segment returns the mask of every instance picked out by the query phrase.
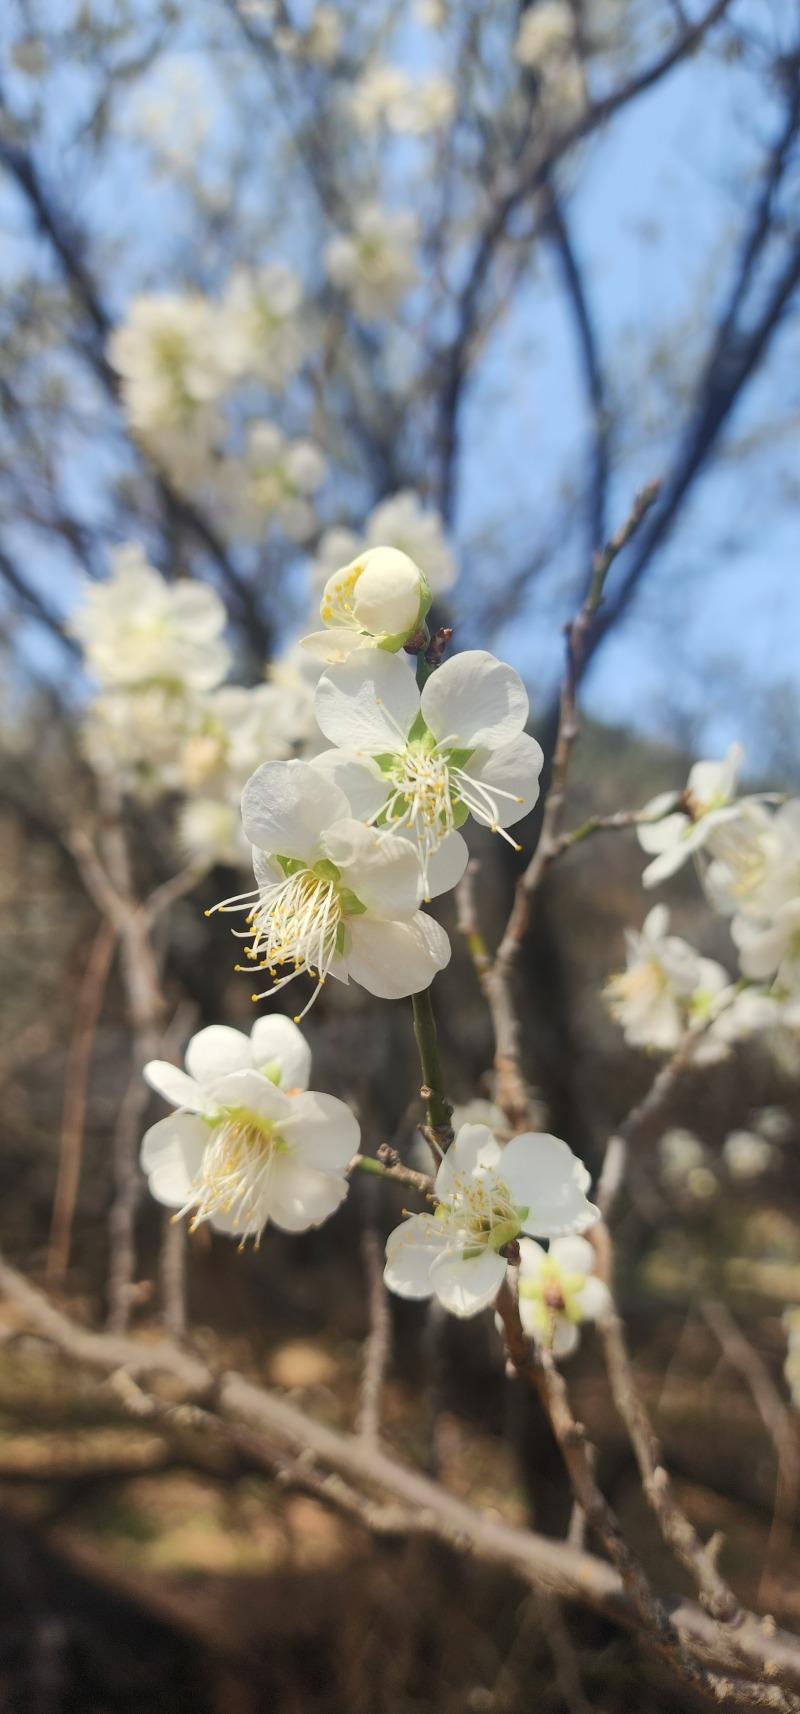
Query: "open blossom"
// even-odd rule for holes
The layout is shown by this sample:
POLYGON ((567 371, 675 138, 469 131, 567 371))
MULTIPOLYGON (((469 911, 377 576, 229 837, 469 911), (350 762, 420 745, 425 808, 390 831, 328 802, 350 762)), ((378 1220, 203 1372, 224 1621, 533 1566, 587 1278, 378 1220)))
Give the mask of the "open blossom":
POLYGON ((357 314, 367 321, 379 319, 395 309, 416 283, 417 271, 414 253, 418 238, 417 217, 410 211, 390 212, 375 204, 369 204, 355 212, 351 232, 337 234, 325 247, 324 260, 327 274, 333 284, 350 296, 357 314))
MULTIPOLYGON (((310 763, 296 761, 265 763, 249 780, 242 799, 242 824, 254 850, 256 889, 240 898, 225 901, 215 909, 245 913, 251 945, 247 952, 253 971, 267 971, 273 979, 272 988, 252 998, 264 998, 304 973, 314 976, 316 985, 305 1012, 330 974, 345 983, 351 978, 381 998, 400 998, 425 988, 450 959, 447 933, 432 918, 417 909, 421 879, 415 851, 409 842, 355 822, 346 795, 310 763)), ((464 869, 456 853, 457 873, 464 869)))
POLYGON ((515 844, 505 829, 528 813, 538 798, 542 747, 524 731, 529 699, 518 673, 485 651, 468 651, 450 660, 431 675, 420 694, 407 662, 386 652, 364 650, 327 669, 320 680, 315 701, 316 718, 324 735, 338 748, 319 759, 350 797, 354 813, 396 830, 407 830, 417 844, 426 885, 439 843, 470 815, 515 844))
POLYGON ((586 1321, 599 1321, 611 1312, 612 1302, 608 1287, 595 1275, 596 1253, 589 1241, 577 1235, 553 1239, 547 1252, 531 1238, 523 1238, 519 1240, 520 1259, 518 1293, 520 1317, 524 1330, 534 1341, 560 1358, 570 1355, 579 1343, 579 1326, 586 1321))
POLYGON ((460 1317, 475 1315, 494 1301, 505 1277, 507 1262, 501 1251, 523 1232, 546 1238, 584 1232, 598 1217, 598 1210, 586 1199, 590 1175, 564 1142, 548 1134, 524 1133, 502 1148, 485 1125, 464 1125, 440 1165, 435 1181, 436 1212, 411 1215, 387 1239, 385 1283, 398 1296, 420 1300, 435 1295, 447 1310, 460 1317))
POLYGON ((643 814, 652 819, 637 826, 638 841, 645 852, 654 858, 642 874, 643 885, 648 888, 659 884, 678 870, 688 858, 703 848, 716 831, 741 813, 739 805, 734 802, 737 775, 742 757, 741 747, 733 744, 722 762, 702 761, 692 766, 684 793, 661 793, 646 805, 643 814))
POLYGON ((217 359, 233 379, 257 377, 273 388, 283 387, 299 370, 307 354, 308 342, 299 314, 302 302, 302 286, 297 274, 283 263, 269 263, 256 272, 238 271, 231 278, 220 307, 217 331, 217 359))
POLYGON ((123 399, 133 431, 148 439, 154 431, 173 430, 190 431, 210 440, 217 425, 211 407, 227 385, 225 372, 219 361, 216 334, 217 307, 198 293, 137 296, 129 307, 126 320, 113 332, 109 344, 109 359, 121 379, 123 399))
POLYGON ((430 590, 423 572, 407 555, 393 548, 380 546, 367 551, 334 573, 326 582, 319 612, 326 630, 313 633, 304 639, 304 645, 325 661, 345 660, 355 649, 376 648, 398 651, 422 625, 431 602, 430 590))
POLYGON ((147 561, 142 547, 131 543, 112 553, 112 575, 106 582, 86 585, 83 601, 72 620, 71 631, 80 640, 90 672, 106 687, 129 687, 161 683, 205 691, 218 684, 228 670, 230 655, 222 636, 228 619, 223 604, 213 589, 197 580, 183 579, 168 583, 147 561))
POLYGON ((269 1220, 284 1231, 297 1232, 321 1224, 343 1201, 348 1189, 346 1169, 359 1144, 359 1125, 346 1105, 335 1097, 307 1091, 310 1063, 308 1045, 287 1018, 258 1019, 250 1037, 224 1026, 211 1026, 194 1036, 187 1047, 185 1072, 164 1061, 152 1061, 144 1069, 148 1083, 178 1110, 145 1133, 140 1159, 154 1198, 182 1215, 190 1215, 192 1229, 207 1220, 217 1230, 258 1242, 269 1220))
POLYGON ((729 987, 729 977, 721 965, 700 956, 687 942, 669 934, 669 911, 661 904, 650 911, 641 931, 625 930, 627 970, 611 977, 603 993, 609 1010, 622 1027, 629 1045, 668 1051, 678 1046, 687 1028, 707 1021, 716 998, 729 987))

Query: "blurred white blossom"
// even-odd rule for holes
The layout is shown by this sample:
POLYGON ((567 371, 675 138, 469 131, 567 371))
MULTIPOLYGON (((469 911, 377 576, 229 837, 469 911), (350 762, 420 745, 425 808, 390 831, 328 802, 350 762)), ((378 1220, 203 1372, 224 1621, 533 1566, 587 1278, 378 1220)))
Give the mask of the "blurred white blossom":
POLYGON ((222 635, 228 620, 220 597, 206 584, 189 578, 169 582, 148 563, 143 549, 135 543, 117 549, 111 556, 111 576, 103 583, 86 583, 82 601, 71 621, 71 632, 81 643, 89 671, 105 687, 127 687, 159 683, 206 691, 219 683, 229 668, 230 654, 222 635))
POLYGON ((641 931, 626 929, 626 970, 610 977, 603 993, 611 1015, 619 1022, 630 1045, 669 1052, 678 1046, 688 1027, 706 1022, 716 997, 729 987, 729 978, 722 966, 701 956, 686 941, 669 934, 669 911, 661 904, 649 912, 641 931))
POLYGON ((724 1141, 722 1154, 729 1172, 734 1179, 749 1180, 762 1174, 770 1166, 773 1156, 773 1150, 770 1144, 762 1137, 753 1132, 741 1129, 730 1133, 724 1141))
POLYGON ((601 1320, 611 1312, 612 1302, 609 1289, 595 1274, 597 1255, 588 1239, 575 1235, 553 1239, 546 1251, 530 1237, 519 1240, 520 1261, 518 1293, 520 1316, 524 1330, 534 1341, 561 1359, 569 1355, 578 1347, 581 1323, 601 1320))
POLYGON ((351 231, 337 235, 328 242, 324 254, 325 267, 331 282, 351 298, 357 314, 367 321, 380 319, 391 313, 416 284, 417 272, 415 253, 418 237, 417 217, 410 211, 391 212, 375 204, 369 204, 355 212, 351 231))

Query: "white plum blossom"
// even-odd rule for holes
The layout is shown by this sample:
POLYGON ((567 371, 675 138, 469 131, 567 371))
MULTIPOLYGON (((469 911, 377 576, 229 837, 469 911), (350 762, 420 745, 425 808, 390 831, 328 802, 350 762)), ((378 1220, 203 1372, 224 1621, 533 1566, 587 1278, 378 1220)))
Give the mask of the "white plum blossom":
POLYGON ((505 829, 528 813, 537 800, 543 756, 540 745, 524 731, 529 705, 524 685, 515 670, 484 651, 467 651, 447 662, 431 675, 420 694, 409 665, 400 657, 378 650, 364 650, 327 669, 320 679, 314 704, 318 726, 335 748, 318 759, 349 796, 354 812, 365 820, 408 832, 417 844, 427 892, 437 849, 470 815, 519 849, 505 829))
POLYGON ((198 580, 184 579, 167 582, 147 561, 142 547, 130 543, 111 554, 112 572, 107 582, 85 585, 83 600, 71 622, 71 633, 80 640, 89 671, 104 687, 115 688, 156 684, 179 685, 205 691, 218 684, 227 672, 231 657, 222 636, 228 618, 216 591, 198 580))
POLYGON ((441 595, 451 588, 457 577, 456 563, 446 540, 441 515, 434 509, 424 505, 419 495, 412 489, 403 489, 381 501, 367 520, 365 542, 368 548, 389 542, 421 566, 434 596, 441 595))
POLYGON ((749 1180, 760 1175, 770 1167, 774 1152, 770 1143, 754 1132, 741 1129, 730 1133, 725 1140, 722 1152, 725 1163, 731 1176, 738 1180, 749 1180))
POLYGON ((441 128, 452 119, 455 106, 455 92, 446 79, 438 75, 416 78, 400 67, 380 64, 368 68, 357 81, 350 96, 350 111, 355 122, 363 131, 373 131, 382 126, 396 134, 423 135, 441 128))
POLYGON ((412 489, 404 489, 379 502, 367 519, 362 533, 337 525, 324 532, 317 546, 311 568, 312 588, 321 590, 333 574, 368 550, 389 543, 421 567, 433 597, 446 593, 456 581, 457 567, 445 535, 441 516, 435 509, 424 505, 419 495, 412 489))
POLYGON ((238 796, 247 779, 261 760, 286 758, 291 754, 292 731, 287 724, 284 700, 277 684, 265 684, 249 687, 227 685, 213 691, 198 703, 194 719, 180 753, 180 782, 187 793, 238 796))
MULTIPOLYGON (((253 972, 267 970, 274 980, 271 989, 252 997, 261 1000, 306 972, 315 978, 315 988, 300 1017, 309 1009, 329 974, 346 984, 350 978, 381 998, 401 998, 426 988, 451 957, 448 937, 438 923, 417 908, 422 884, 414 846, 390 833, 380 833, 354 820, 346 795, 310 763, 297 760, 262 764, 247 784, 241 801, 244 830, 254 848, 255 890, 238 898, 224 901, 216 910, 243 912, 247 920, 244 937, 253 939, 247 952, 253 972)), ((454 852, 451 872, 457 880, 464 869, 460 852, 454 852)))
POLYGON ((325 267, 331 283, 350 297, 357 314, 367 321, 377 320, 392 312, 417 283, 415 251, 419 235, 417 218, 411 210, 391 212, 375 204, 367 204, 355 212, 350 232, 336 234, 327 245, 324 254, 325 267))
POLYGON ((472 1316, 494 1302, 507 1271, 504 1248, 523 1232, 549 1238, 584 1232, 600 1215, 587 1198, 589 1174, 564 1141, 548 1134, 526 1133, 515 1137, 503 1149, 485 1125, 464 1125, 440 1165, 435 1182, 436 1212, 411 1215, 388 1236, 384 1282, 397 1295, 414 1300, 436 1296, 445 1309, 460 1317, 472 1316))
POLYGON ((549 119, 562 127, 575 121, 585 109, 587 96, 585 78, 578 48, 573 8, 564 0, 540 0, 522 13, 514 48, 515 58, 525 71, 535 72, 537 80, 537 93, 549 119))
POLYGON ((287 265, 278 262, 267 264, 257 272, 236 271, 228 284, 221 306, 217 336, 217 358, 233 379, 257 377, 273 388, 281 388, 297 373, 308 353, 308 339, 299 317, 302 301, 302 286, 299 278, 287 265))
POLYGON ((88 706, 82 734, 83 748, 90 764, 97 774, 113 778, 117 790, 135 795, 140 801, 150 801, 181 787, 181 755, 192 728, 195 712, 195 697, 181 685, 158 682, 102 691, 88 706))
POLYGON ((258 1243, 268 1222, 289 1233, 319 1225, 338 1208, 348 1191, 346 1168, 359 1147, 359 1126, 346 1104, 330 1095, 307 1091, 311 1059, 306 1042, 287 1018, 258 1019, 250 1036, 224 1026, 211 1026, 194 1036, 187 1047, 185 1072, 162 1060, 145 1066, 145 1079, 178 1110, 149 1129, 142 1142, 141 1163, 154 1198, 182 1215, 190 1215, 192 1229, 207 1221, 217 1230, 258 1243))
POLYGON ((741 806, 734 801, 737 776, 742 757, 741 746, 733 744, 722 762, 700 761, 692 767, 684 793, 669 792, 660 794, 645 806, 643 813, 648 819, 637 826, 639 845, 653 860, 642 873, 642 884, 648 888, 658 885, 677 871, 689 857, 700 851, 718 829, 741 814, 741 806))
POLYGON ((731 934, 739 952, 740 963, 743 974, 755 981, 769 980, 775 984, 776 997, 800 1001, 800 895, 777 908, 770 922, 758 923, 743 915, 735 917, 731 925, 731 934))
POLYGON ((669 933, 669 911, 661 904, 650 911, 640 931, 625 929, 627 969, 609 978, 603 994, 612 1016, 620 1023, 629 1045, 667 1052, 677 1048, 688 1028, 706 1023, 719 996, 728 989, 731 981, 722 966, 699 955, 688 943, 669 933))
POLYGON ((120 377, 124 404, 132 429, 153 449, 171 458, 190 457, 192 442, 207 450, 220 429, 214 405, 228 382, 218 356, 216 307, 199 293, 171 293, 137 297, 132 301, 125 321, 114 331, 109 342, 109 359, 120 377))
POLYGON ((177 842, 191 867, 200 871, 222 864, 244 868, 250 861, 250 848, 244 836, 238 806, 217 798, 193 797, 184 803, 179 812, 177 830, 177 842))
POLYGON ((314 696, 325 664, 304 647, 301 639, 295 637, 270 664, 267 670, 269 683, 279 688, 281 701, 281 728, 292 748, 301 751, 304 756, 311 756, 324 745, 314 714, 314 696))
POLYGON ((525 1331, 536 1343, 562 1359, 574 1352, 580 1342, 579 1326, 586 1321, 599 1321, 610 1314, 612 1307, 611 1293, 594 1271, 597 1260, 596 1252, 588 1239, 576 1235, 553 1239, 546 1251, 530 1237, 519 1239, 520 1262, 518 1280, 518 1297, 520 1318, 525 1331))
MULTIPOLYGON (((307 440, 289 440, 273 422, 260 421, 249 425, 243 459, 227 462, 227 488, 231 498, 235 528, 259 540, 266 521, 275 521, 291 540, 303 541, 314 530, 315 512, 312 499, 324 481, 327 469, 326 460, 317 447, 307 440)), ((223 501, 226 486, 223 473, 223 501)))
POLYGON ((332 662, 346 659, 354 650, 376 647, 396 652, 421 628, 431 603, 430 590, 423 572, 407 555, 394 548, 381 546, 368 550, 339 569, 326 581, 319 613, 326 630, 313 633, 304 639, 304 646, 324 660, 332 662))
POLYGON ((526 8, 522 15, 514 48, 515 59, 526 68, 539 68, 543 61, 571 50, 575 44, 575 18, 573 10, 566 0, 537 0, 537 3, 526 8))
POLYGON ((790 799, 772 810, 763 799, 749 797, 740 801, 738 815, 715 830, 708 841, 709 864, 702 878, 705 890, 715 909, 726 915, 742 915, 750 918, 768 920, 777 909, 800 896, 800 799, 790 799))
POLYGON ((672 1191, 689 1197, 696 1202, 708 1201, 716 1194, 719 1187, 716 1176, 707 1163, 707 1153, 702 1143, 693 1133, 682 1127, 673 1127, 663 1134, 658 1147, 660 1171, 664 1182, 672 1191))

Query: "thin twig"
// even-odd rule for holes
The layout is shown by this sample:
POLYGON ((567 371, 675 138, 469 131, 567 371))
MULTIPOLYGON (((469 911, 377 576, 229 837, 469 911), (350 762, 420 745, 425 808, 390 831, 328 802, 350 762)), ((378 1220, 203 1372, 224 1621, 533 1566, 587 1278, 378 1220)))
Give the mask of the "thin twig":
MULTIPOLYGON (((488 1563, 507 1567, 534 1587, 594 1609, 635 1630, 641 1625, 639 1611, 617 1569, 593 1555, 484 1515, 377 1448, 307 1417, 296 1406, 233 1373, 217 1375, 198 1357, 167 1339, 156 1342, 88 1331, 58 1310, 16 1270, 0 1259, 0 1290, 20 1307, 29 1323, 71 1358, 122 1382, 164 1374, 184 1393, 187 1403, 160 1407, 194 1418, 200 1405, 203 1419, 251 1429, 258 1435, 262 1457, 301 1460, 314 1471, 333 1471, 354 1488, 412 1514, 414 1527, 488 1563)), ((799 1714, 800 1700, 788 1687, 800 1686, 800 1640, 748 1614, 736 1632, 715 1623, 694 1602, 661 1599, 661 1606, 684 1643, 718 1670, 737 1674, 731 1694, 737 1705, 747 1707, 745 1692, 754 1692, 750 1707, 772 1707, 784 1714, 799 1714), (771 1702, 758 1701, 759 1687, 741 1677, 744 1672, 769 1681, 771 1702)), ((569 1433, 578 1431, 570 1412, 569 1433)), ((392 1527, 403 1527, 398 1516, 392 1527)))
POLYGON ((493 961, 483 973, 483 987, 493 1019, 498 1102, 513 1125, 522 1130, 527 1122, 528 1098, 520 1063, 520 1028, 511 993, 512 973, 530 921, 533 898, 557 852, 571 756, 578 733, 576 695, 582 660, 602 599, 606 577, 613 562, 634 535, 658 496, 658 483, 651 483, 640 491, 625 522, 595 558, 589 592, 576 618, 566 629, 566 666, 560 696, 558 728, 549 789, 545 800, 539 841, 524 873, 518 881, 510 915, 493 961))
POLYGON ((703 1317, 720 1345, 726 1359, 745 1380, 762 1421, 774 1447, 777 1468, 773 1519, 767 1544, 763 1571, 759 1591, 759 1600, 763 1599, 772 1561, 791 1544, 800 1494, 800 1449, 796 1422, 781 1396, 761 1356, 742 1331, 725 1305, 719 1301, 709 1300, 700 1305, 703 1317))
POLYGON ((361 1247, 366 1277, 369 1318, 369 1332, 366 1340, 358 1419, 358 1433, 368 1444, 377 1444, 380 1438, 381 1399, 385 1373, 390 1351, 391 1323, 386 1289, 383 1280, 383 1254, 380 1240, 373 1224, 369 1220, 362 1234, 361 1247))
POLYGON ((46 1280, 50 1290, 63 1286, 69 1264, 73 1222, 81 1170, 89 1070, 95 1037, 118 936, 116 926, 104 917, 98 927, 76 1001, 75 1023, 66 1064, 59 1162, 46 1261, 46 1280))

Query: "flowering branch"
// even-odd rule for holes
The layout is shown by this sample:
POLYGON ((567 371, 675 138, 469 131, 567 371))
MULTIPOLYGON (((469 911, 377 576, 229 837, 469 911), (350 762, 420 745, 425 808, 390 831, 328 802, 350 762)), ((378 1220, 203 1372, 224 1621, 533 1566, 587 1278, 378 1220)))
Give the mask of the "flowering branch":
POLYGON ((561 689, 558 727, 550 785, 545 802, 537 847, 517 885, 512 909, 493 961, 483 970, 482 983, 494 1024, 496 1053, 497 1099, 512 1124, 521 1129, 527 1121, 528 1097, 519 1062, 519 1023, 510 994, 512 972, 530 922, 532 899, 560 849, 560 823, 564 808, 571 753, 578 735, 576 697, 583 656, 602 599, 607 575, 616 557, 628 543, 657 499, 659 487, 654 481, 640 491, 624 524, 595 557, 588 594, 575 620, 566 628, 566 669, 561 689))

